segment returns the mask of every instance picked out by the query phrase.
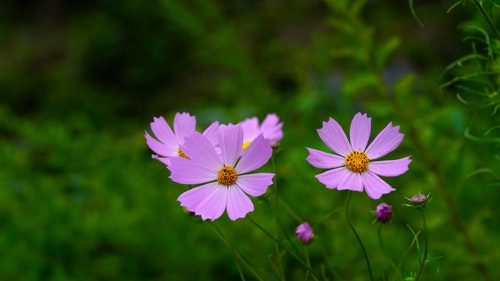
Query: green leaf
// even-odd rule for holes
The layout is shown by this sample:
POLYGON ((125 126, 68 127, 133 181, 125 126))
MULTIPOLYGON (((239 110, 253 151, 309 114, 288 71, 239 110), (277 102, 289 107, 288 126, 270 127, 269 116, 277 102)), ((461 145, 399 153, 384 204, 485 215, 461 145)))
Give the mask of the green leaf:
POLYGON ((366 90, 371 89, 379 89, 383 86, 378 76, 372 73, 364 73, 348 78, 342 86, 342 91, 345 95, 350 96, 355 96, 361 93, 366 90))
POLYGON ((392 37, 380 47, 377 53, 375 54, 375 58, 377 66, 381 69, 383 69, 388 59, 393 52, 399 47, 401 43, 401 39, 398 37, 392 37))

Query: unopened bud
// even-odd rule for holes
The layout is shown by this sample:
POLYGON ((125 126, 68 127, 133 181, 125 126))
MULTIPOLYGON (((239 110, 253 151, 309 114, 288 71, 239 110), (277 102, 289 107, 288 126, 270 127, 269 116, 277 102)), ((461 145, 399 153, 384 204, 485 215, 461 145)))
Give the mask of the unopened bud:
POLYGON ((274 150, 278 150, 280 146, 280 143, 276 141, 270 141, 270 143, 269 143, 272 149, 274 150))
POLYGON ((381 203, 376 207, 375 214, 376 219, 380 222, 385 223, 389 221, 392 217, 392 207, 389 205, 385 203, 381 203))
POLYGON ((295 233, 297 237, 302 243, 307 244, 311 242, 311 241, 314 237, 312 230, 308 222, 304 222, 297 227, 295 233))
POLYGON ((428 199, 426 195, 424 194, 417 194, 413 196, 412 196, 410 200, 410 203, 414 206, 418 207, 422 207, 426 204, 428 199))

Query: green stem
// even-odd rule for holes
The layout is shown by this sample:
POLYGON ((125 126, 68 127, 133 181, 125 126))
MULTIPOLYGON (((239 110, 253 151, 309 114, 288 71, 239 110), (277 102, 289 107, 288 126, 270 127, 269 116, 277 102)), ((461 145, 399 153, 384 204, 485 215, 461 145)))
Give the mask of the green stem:
POLYGON ((295 213, 292 207, 284 200, 278 197, 277 199, 279 203, 297 222, 302 223, 303 221, 303 220, 299 215, 295 213))
MULTIPOLYGON (((309 255, 309 249, 308 245, 305 245, 305 255, 306 263, 309 268, 311 268, 310 260, 309 255)), ((310 271, 308 270, 306 273, 305 281, 307 281, 309 278, 310 271)))
MULTIPOLYGON (((278 190, 277 181, 278 180, 274 179, 274 238, 277 242, 279 240, 278 237, 278 190)), ((286 279, 282 265, 281 258, 281 254, 280 245, 277 243, 275 243, 276 259, 277 265, 281 280, 286 280, 286 279)), ((275 168, 275 162, 274 157, 275 156, 271 157, 273 171, 276 175, 275 168)))
POLYGON ((223 242, 229 249, 234 256, 236 260, 236 264, 238 269, 241 280, 244 281, 246 280, 240 266, 240 262, 255 276, 257 280, 263 281, 263 280, 259 275, 241 256, 232 245, 225 235, 223 233, 216 225, 212 223, 208 223, 208 224, 211 229, 223 242))
POLYGON ((420 277, 424 267, 427 262, 428 248, 428 239, 426 223, 426 219, 425 214, 423 210, 421 210, 422 216, 423 225, 424 245, 424 252, 423 257, 417 272, 415 279, 415 281, 418 281, 420 277))
POLYGON ((417 22, 420 26, 420 27, 424 27, 423 23, 421 21, 416 14, 415 10, 414 9, 413 0, 409 0, 409 5, 410 11, 412 15, 417 22))
POLYGON ((473 0, 474 3, 478 8, 492 29, 495 34, 495 37, 496 35, 497 39, 500 39, 500 34, 496 28, 492 21, 486 13, 486 12, 481 2, 482 1, 473 0))
POLYGON ((477 269, 483 276, 485 281, 492 281, 494 280, 486 264, 480 256, 466 228, 460 219, 457 208, 452 197, 447 190, 444 178, 437 162, 431 153, 428 152, 424 142, 421 140, 418 129, 414 125, 412 117, 408 115, 406 110, 400 106, 396 99, 390 99, 389 101, 393 106, 396 113, 405 123, 409 125, 409 130, 408 134, 420 156, 430 172, 433 174, 436 180, 436 190, 440 198, 442 198, 445 205, 449 213, 449 219, 452 225, 458 232, 461 236, 465 247, 475 261, 475 265, 477 269))
POLYGON ((369 274, 370 280, 373 281, 373 276, 368 256, 365 248, 360 237, 354 227, 350 221, 349 216, 349 209, 350 199, 353 191, 349 191, 347 199, 345 213, 348 224, 354 234, 355 235, 362 250, 366 263, 369 274))
POLYGON ((280 241, 275 239, 273 235, 272 235, 256 222, 249 216, 245 217, 251 222, 265 234, 269 237, 276 243, 280 245, 280 247, 287 251, 289 253, 307 269, 312 274, 313 278, 317 281, 319 281, 319 277, 309 265, 293 251, 291 250, 280 242, 280 241))
POLYGON ((390 260, 392 266, 396 272, 396 274, 399 270, 397 266, 394 261, 390 258, 385 249, 382 238, 381 231, 382 228, 384 224, 380 223, 377 231, 378 241, 382 251, 385 257, 389 260, 390 260))

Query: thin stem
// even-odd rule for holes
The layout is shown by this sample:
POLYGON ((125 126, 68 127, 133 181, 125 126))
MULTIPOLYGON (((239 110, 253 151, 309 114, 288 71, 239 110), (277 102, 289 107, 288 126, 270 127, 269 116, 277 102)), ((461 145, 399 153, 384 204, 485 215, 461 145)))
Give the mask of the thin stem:
POLYGON ((210 228, 223 242, 229 249, 234 256, 236 260, 236 263, 241 280, 244 281, 246 280, 240 266, 239 262, 241 262, 258 280, 263 281, 263 280, 259 275, 241 256, 232 245, 225 235, 223 233, 216 225, 212 223, 208 223, 208 224, 210 228))
MULTIPOLYGON (((309 255, 309 249, 308 245, 305 245, 305 254, 306 264, 309 266, 307 267, 311 267, 309 255)), ((310 275, 309 269, 306 273, 305 281, 307 281, 309 278, 309 273, 310 275)))
POLYGON ((370 280, 373 281, 373 276, 368 256, 365 248, 360 237, 354 227, 350 221, 349 216, 349 209, 350 199, 353 191, 349 191, 347 199, 345 213, 348 224, 354 234, 355 235, 362 250, 366 263, 369 274, 370 280))
POLYGON ((384 224, 380 223, 379 222, 379 226, 377 231, 378 241, 382 251, 384 255, 390 262, 395 271, 398 272, 399 270, 394 261, 390 258, 385 249, 382 238, 381 231, 382 228, 384 224))
POLYGON ((423 23, 421 21, 416 14, 415 10, 414 9, 413 0, 409 0, 409 5, 410 11, 412 15, 417 22, 420 26, 420 27, 424 27, 423 23))
POLYGON ((495 34, 495 37, 496 35, 497 39, 500 39, 500 34, 496 28, 492 21, 486 13, 486 12, 481 2, 482 1, 473 0, 474 3, 478 8, 492 29, 495 34))
POLYGON ((249 216, 247 216, 247 219, 251 222, 265 234, 273 240, 274 242, 279 244, 281 248, 282 248, 288 252, 298 261, 309 271, 310 271, 313 277, 316 281, 319 281, 319 277, 309 265, 293 251, 291 250, 280 242, 280 241, 275 239, 273 235, 272 235, 256 222, 249 216))
POLYGON ((395 99, 389 99, 394 108, 395 112, 403 119, 405 123, 409 125, 409 131, 408 135, 411 139, 415 146, 421 156, 422 160, 436 179, 436 190, 440 198, 442 198, 447 210, 449 211, 449 219, 452 225, 458 232, 461 236, 465 247, 475 261, 475 266, 477 269, 483 276, 486 281, 492 281, 494 280, 486 264, 480 256, 477 249, 464 225, 461 220, 456 206, 451 196, 447 190, 444 178, 438 164, 431 153, 428 152, 426 147, 419 135, 418 131, 411 118, 407 113, 395 99))
MULTIPOLYGON (((278 240, 278 190, 277 181, 275 178, 274 183, 274 237, 277 242, 278 240)), ((282 280, 286 280, 286 279, 282 265, 281 258, 281 254, 280 245, 277 243, 275 243, 276 258, 278 270, 280 275, 280 279, 282 280)), ((274 157, 275 156, 271 157, 273 171, 276 175, 275 166, 275 162, 274 157)))
POLYGON ((423 257, 417 272, 415 279, 415 281, 418 281, 420 277, 424 267, 427 262, 428 248, 428 239, 426 223, 426 219, 425 214, 423 210, 421 210, 423 225, 424 245, 424 252, 423 257))
POLYGON ((277 199, 280 205, 285 208, 285 209, 297 222, 302 223, 303 221, 303 220, 299 215, 294 212, 292 207, 284 200, 278 197, 277 198, 277 199))

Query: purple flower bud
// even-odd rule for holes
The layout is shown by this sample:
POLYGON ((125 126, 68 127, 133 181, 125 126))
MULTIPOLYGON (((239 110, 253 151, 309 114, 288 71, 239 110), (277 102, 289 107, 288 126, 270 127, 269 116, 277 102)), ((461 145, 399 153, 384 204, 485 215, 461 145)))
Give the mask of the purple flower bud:
POLYGON ((314 237, 312 230, 308 222, 304 222, 297 227, 295 233, 298 238, 302 243, 307 244, 311 242, 311 241, 314 237))
POLYGON ((413 196, 412 196, 410 200, 410 203, 414 206, 419 207, 424 206, 427 202, 428 199, 426 195, 424 194, 417 194, 413 196))
POLYGON ((380 203, 376 208, 375 213, 376 219, 380 222, 385 223, 389 221, 392 217, 392 207, 389 205, 385 203, 380 203))

